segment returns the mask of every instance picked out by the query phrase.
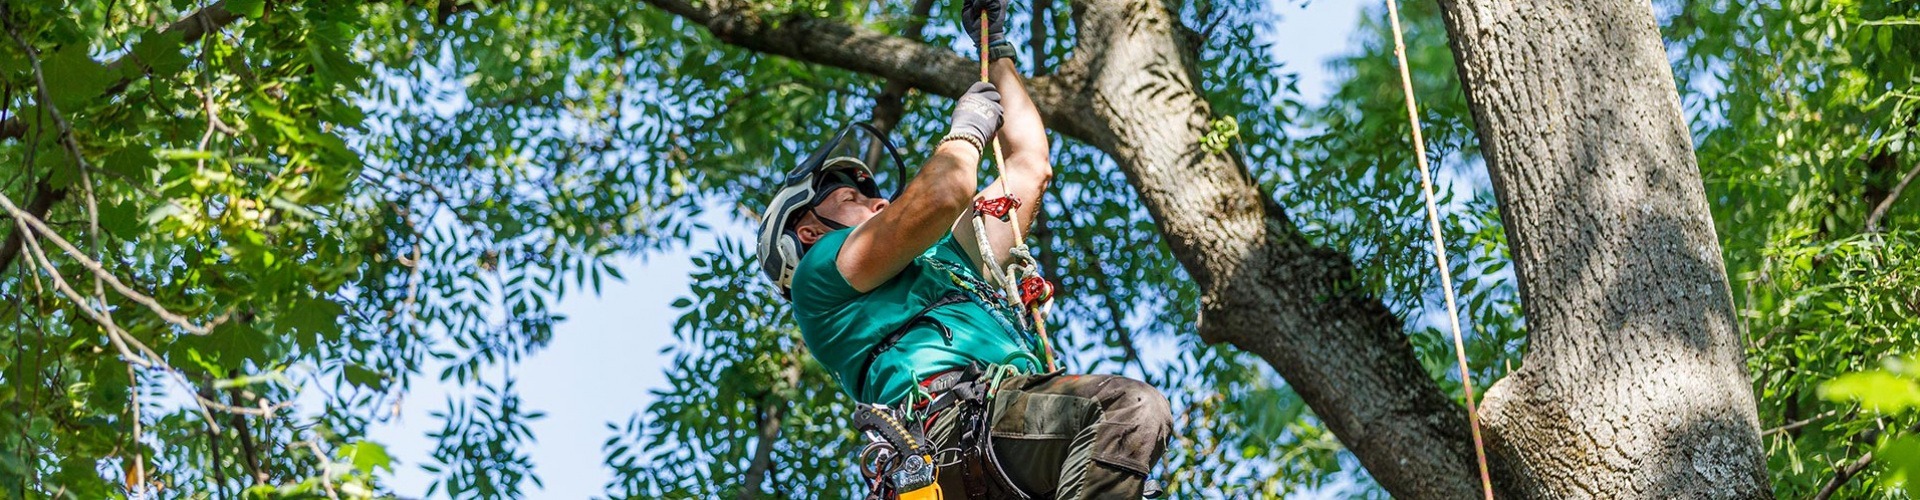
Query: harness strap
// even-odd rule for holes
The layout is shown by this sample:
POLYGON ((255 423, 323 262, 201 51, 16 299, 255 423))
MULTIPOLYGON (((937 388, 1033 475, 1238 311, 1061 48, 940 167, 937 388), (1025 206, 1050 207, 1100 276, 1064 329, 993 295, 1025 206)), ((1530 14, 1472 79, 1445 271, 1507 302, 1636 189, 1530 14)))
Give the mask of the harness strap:
POLYGON ((868 350, 861 367, 855 388, 855 394, 863 394, 866 388, 870 370, 880 354, 894 348, 913 327, 923 323, 931 324, 938 329, 944 339, 950 344, 954 338, 952 332, 948 327, 937 320, 926 315, 935 309, 970 301, 972 297, 965 293, 956 291, 947 293, 926 306, 899 327, 886 334, 868 350))

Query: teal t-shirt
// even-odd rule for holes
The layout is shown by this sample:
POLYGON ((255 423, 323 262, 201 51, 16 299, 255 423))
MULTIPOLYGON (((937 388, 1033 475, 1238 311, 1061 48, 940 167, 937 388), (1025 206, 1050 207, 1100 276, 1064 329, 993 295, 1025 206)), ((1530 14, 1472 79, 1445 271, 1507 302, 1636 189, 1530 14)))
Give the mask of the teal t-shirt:
POLYGON ((951 233, 926 251, 893 278, 870 292, 860 293, 847 283, 834 262, 851 229, 842 229, 822 237, 800 260, 790 287, 796 318, 808 349, 834 374, 844 391, 860 402, 892 404, 903 399, 917 382, 930 375, 970 363, 1013 364, 1032 373, 1040 365, 1010 319, 986 308, 978 298, 936 308, 926 314, 953 334, 949 343, 938 327, 921 320, 905 333, 894 347, 880 354, 871 366, 864 391, 856 394, 861 368, 870 350, 889 333, 912 320, 915 314, 952 293, 969 293, 948 273, 959 273, 977 282, 980 275, 951 233))

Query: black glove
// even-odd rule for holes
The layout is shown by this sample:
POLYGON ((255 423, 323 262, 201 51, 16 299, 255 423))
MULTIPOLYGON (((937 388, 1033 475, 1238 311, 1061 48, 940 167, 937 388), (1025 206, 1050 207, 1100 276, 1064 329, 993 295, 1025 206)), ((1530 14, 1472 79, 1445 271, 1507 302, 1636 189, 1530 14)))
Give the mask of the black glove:
POLYGON ((991 59, 1012 58, 1015 52, 1011 43, 1006 40, 1006 23, 1009 0, 963 0, 960 23, 966 31, 970 40, 977 44, 981 39, 981 17, 983 9, 988 17, 987 36, 988 49, 991 59))
POLYGON ((993 137, 1002 123, 1003 109, 999 101, 1001 97, 995 86, 988 82, 976 82, 959 98, 953 113, 949 137, 961 136, 973 138, 975 146, 982 146, 993 137))

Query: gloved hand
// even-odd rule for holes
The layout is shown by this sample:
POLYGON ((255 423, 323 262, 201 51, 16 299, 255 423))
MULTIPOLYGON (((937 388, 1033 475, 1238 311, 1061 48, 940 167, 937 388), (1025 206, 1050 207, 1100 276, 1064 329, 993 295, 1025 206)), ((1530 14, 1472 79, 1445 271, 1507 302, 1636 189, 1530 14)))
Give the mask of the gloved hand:
POLYGON ((1000 103, 1000 94, 995 86, 988 82, 976 82, 959 98, 953 113, 949 137, 961 136, 968 137, 974 140, 973 144, 984 151, 984 146, 994 135, 1003 122, 1003 109, 1000 103))
POLYGON ((1006 25, 1009 0, 963 0, 960 23, 972 41, 977 44, 981 39, 981 25, 980 20, 983 10, 988 17, 987 38, 990 59, 1013 58, 1014 52, 1012 44, 1006 40, 1006 25))

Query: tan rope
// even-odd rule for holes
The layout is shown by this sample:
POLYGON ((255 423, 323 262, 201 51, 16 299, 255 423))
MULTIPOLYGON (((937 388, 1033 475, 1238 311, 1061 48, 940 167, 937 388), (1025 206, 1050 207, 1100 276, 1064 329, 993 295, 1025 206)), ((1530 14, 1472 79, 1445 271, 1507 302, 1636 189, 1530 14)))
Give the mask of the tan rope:
MULTIPOLYGON (((1044 306, 1024 307, 1020 286, 1022 278, 1019 274, 1022 270, 1037 274, 1036 265, 1026 248, 1017 206, 1011 206, 1007 211, 1012 237, 1008 266, 1003 269, 993 253, 993 248, 984 230, 984 215, 976 211, 973 224, 983 259, 989 268, 988 277, 1002 287, 1009 302, 1017 309, 1025 308, 1031 317, 1047 371, 1058 370, 1058 363, 1046 330, 1044 306), (1021 259, 1025 260, 1024 268, 1014 265, 1021 259)), ((977 43, 980 52, 981 82, 990 82, 991 55, 988 43, 990 24, 988 10, 983 8, 980 17, 980 38, 977 43)), ((997 132, 991 139, 995 167, 999 170, 998 181, 1002 188, 1003 197, 1010 200, 1017 200, 1011 193, 1011 187, 1006 175, 1006 165, 997 132)))
POLYGON ((1461 380, 1465 393, 1470 426, 1483 492, 1486 500, 1494 500, 1487 459, 1479 426, 1475 395, 1461 331, 1458 312, 1433 188, 1408 65, 1399 14, 1396 0, 1387 0, 1394 40, 1395 53, 1407 106, 1416 160, 1421 176, 1421 184, 1425 199, 1426 212, 1431 231, 1434 252, 1445 297, 1461 380))

